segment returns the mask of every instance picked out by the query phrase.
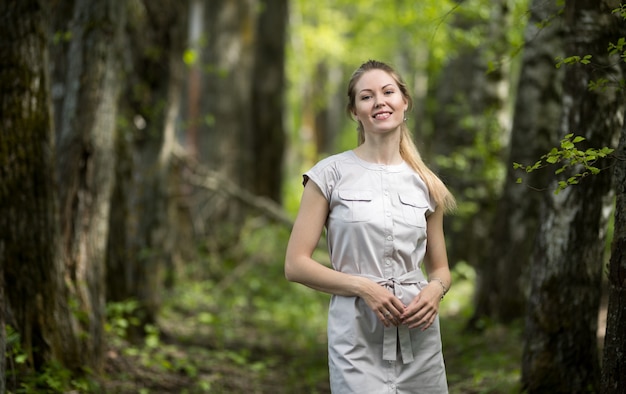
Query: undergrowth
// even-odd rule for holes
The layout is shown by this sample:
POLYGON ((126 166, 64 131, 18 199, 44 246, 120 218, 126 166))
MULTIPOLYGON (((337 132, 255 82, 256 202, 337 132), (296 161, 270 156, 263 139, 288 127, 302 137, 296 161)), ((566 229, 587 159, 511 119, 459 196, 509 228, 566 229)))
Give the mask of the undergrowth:
MULTIPOLYGON (((139 344, 128 340, 128 331, 139 322, 131 316, 139 305, 133 300, 108 304, 106 329, 107 337, 106 366, 103 375, 79 381, 60 366, 51 365, 38 374, 21 377, 21 385, 14 393, 189 393, 240 393, 315 394, 329 393, 327 363, 326 324, 329 296, 286 281, 283 272, 284 249, 288 236, 287 229, 257 220, 249 222, 240 235, 240 242, 218 258, 214 255, 202 256, 197 262, 189 263, 190 275, 165 294, 163 308, 156 324, 144 327, 145 337, 139 344)), ((506 327, 484 322, 483 332, 465 332, 465 326, 472 313, 471 298, 475 278, 473 268, 461 263, 453 269, 454 286, 441 304, 442 339, 451 394, 519 392, 521 349, 521 331, 518 326, 506 327)), ((10 365, 23 361, 15 332, 11 332, 10 365)), ((314 257, 328 264, 328 255, 321 248, 314 257)))

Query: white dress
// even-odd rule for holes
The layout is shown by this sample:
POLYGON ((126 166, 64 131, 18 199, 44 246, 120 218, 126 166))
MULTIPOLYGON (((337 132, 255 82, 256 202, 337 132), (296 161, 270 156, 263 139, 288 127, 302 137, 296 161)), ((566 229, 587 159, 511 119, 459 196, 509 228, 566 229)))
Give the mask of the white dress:
MULTIPOLYGON (((363 161, 352 151, 347 151, 322 160, 304 175, 304 182, 311 180, 318 186, 329 203, 329 214, 326 224, 328 246, 333 267, 338 271, 367 277, 385 286, 407 306, 427 283, 421 269, 426 247, 426 217, 434 211, 436 205, 431 200, 426 186, 417 173, 405 163, 398 165, 382 165, 363 161)), ((403 325, 386 328, 361 298, 333 295, 330 302, 328 324, 329 365, 331 391, 335 394, 353 394, 410 393, 439 394, 448 392, 438 318, 426 332, 403 325)))

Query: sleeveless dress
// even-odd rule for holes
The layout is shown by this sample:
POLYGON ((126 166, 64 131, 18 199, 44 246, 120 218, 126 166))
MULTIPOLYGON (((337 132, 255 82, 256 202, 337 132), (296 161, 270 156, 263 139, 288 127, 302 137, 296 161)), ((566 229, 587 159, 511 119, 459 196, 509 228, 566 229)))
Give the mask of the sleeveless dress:
MULTIPOLYGON (((329 205, 329 213, 325 226, 331 262, 335 270, 355 275, 361 275, 379 283, 395 294, 406 306, 428 284, 421 270, 426 248, 426 217, 435 211, 435 204, 430 198, 427 187, 416 172, 405 163, 398 165, 382 165, 363 161, 351 150, 323 159, 304 175, 304 182, 313 181, 321 190, 329 205)), ((438 317, 428 330, 410 329, 404 325, 386 328, 361 298, 332 295, 330 303, 328 321, 328 350, 331 392, 335 394, 353 394, 410 393, 439 394, 448 392, 438 317)))

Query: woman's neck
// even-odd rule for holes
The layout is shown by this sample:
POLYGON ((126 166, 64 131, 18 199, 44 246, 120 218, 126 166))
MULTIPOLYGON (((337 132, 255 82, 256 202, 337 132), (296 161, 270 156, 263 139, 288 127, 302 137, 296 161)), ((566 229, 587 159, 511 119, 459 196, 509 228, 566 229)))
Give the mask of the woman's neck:
POLYGON ((387 165, 394 165, 401 164, 403 161, 399 148, 399 141, 392 141, 389 139, 377 139, 371 138, 366 140, 363 144, 354 149, 355 154, 361 159, 368 162, 387 165))

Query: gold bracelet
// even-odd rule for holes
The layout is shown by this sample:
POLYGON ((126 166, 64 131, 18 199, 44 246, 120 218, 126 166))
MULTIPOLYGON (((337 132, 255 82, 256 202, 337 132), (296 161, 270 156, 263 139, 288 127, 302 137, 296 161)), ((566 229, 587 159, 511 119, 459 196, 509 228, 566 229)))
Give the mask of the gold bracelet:
POLYGON ((440 299, 443 300, 444 296, 447 294, 448 290, 445 285, 442 279, 441 279, 437 277, 433 277, 435 278, 430 278, 430 279, 429 283, 433 281, 436 281, 441 285, 443 292, 440 299))

